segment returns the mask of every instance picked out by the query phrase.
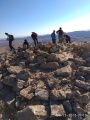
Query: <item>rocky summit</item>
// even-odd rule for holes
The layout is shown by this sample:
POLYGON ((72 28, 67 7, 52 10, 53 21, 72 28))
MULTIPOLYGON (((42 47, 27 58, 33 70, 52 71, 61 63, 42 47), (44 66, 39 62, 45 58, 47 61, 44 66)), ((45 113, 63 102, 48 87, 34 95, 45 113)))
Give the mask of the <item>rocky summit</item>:
POLYGON ((29 46, 29 49, 23 51, 23 47, 19 47, 16 54, 12 52, 7 51, 0 54, 0 120, 90 120, 90 43, 82 42, 73 42, 70 44, 59 44, 59 43, 54 45, 50 43, 45 43, 47 44, 40 43, 36 46, 29 46))

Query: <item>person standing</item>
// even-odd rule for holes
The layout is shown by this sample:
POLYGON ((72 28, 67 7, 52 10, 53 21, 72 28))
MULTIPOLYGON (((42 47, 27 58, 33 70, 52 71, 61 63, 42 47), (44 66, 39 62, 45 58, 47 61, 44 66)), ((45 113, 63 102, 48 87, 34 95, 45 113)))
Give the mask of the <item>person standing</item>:
POLYGON ((63 43, 64 39, 63 38, 63 33, 64 33, 61 27, 60 28, 58 31, 55 32, 58 34, 59 43, 63 43))
POLYGON ((52 34, 51 32, 52 43, 55 44, 56 44, 56 39, 55 30, 53 30, 52 34))
POLYGON ((8 38, 6 39, 9 41, 9 45, 10 49, 11 50, 15 51, 15 49, 12 45, 12 41, 14 40, 14 36, 10 34, 6 33, 4 34, 7 35, 8 38))
POLYGON ((37 33, 33 32, 32 32, 31 36, 34 41, 35 47, 38 43, 37 35, 38 37, 37 33))

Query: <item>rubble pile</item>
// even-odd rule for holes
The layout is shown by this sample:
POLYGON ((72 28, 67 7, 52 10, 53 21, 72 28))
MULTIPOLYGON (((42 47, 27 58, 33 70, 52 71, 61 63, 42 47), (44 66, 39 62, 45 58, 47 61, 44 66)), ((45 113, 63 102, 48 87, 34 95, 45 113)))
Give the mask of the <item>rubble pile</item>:
POLYGON ((6 52, 0 55, 0 109, 0 120, 55 120, 90 120, 90 44, 88 43, 80 43, 76 42, 78 43, 65 44, 61 45, 62 44, 56 44, 54 45, 50 43, 44 44, 40 43, 36 46, 30 46, 28 50, 23 51, 23 48, 19 47, 17 53, 17 54, 10 53, 6 52))

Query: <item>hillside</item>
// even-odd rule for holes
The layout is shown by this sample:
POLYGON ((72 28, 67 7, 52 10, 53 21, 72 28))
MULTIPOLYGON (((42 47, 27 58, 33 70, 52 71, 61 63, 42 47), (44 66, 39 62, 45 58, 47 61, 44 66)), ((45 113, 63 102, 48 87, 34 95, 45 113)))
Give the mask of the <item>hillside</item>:
POLYGON ((90 43, 80 42, 74 42, 70 44, 62 44, 64 45, 59 44, 53 45, 52 43, 42 44, 44 43, 39 43, 36 47, 32 46, 31 46, 25 51, 24 52, 22 47, 19 47, 16 54, 12 53, 14 52, 7 51, 0 54, 0 62, 1 60, 0 67, 0 120, 90 120, 90 43))

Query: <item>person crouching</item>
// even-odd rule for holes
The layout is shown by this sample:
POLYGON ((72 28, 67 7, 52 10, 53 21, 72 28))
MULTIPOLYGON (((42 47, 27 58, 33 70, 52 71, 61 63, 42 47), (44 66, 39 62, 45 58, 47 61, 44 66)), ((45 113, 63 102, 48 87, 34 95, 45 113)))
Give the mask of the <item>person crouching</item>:
POLYGON ((23 43, 23 50, 25 50, 29 48, 29 44, 27 40, 25 39, 23 43))

